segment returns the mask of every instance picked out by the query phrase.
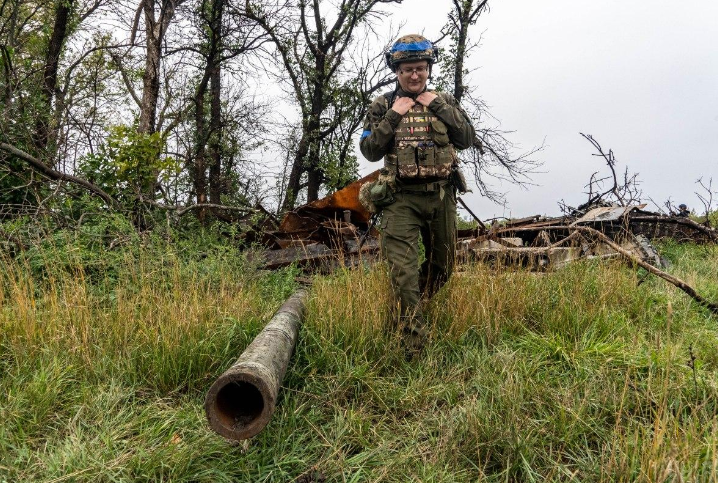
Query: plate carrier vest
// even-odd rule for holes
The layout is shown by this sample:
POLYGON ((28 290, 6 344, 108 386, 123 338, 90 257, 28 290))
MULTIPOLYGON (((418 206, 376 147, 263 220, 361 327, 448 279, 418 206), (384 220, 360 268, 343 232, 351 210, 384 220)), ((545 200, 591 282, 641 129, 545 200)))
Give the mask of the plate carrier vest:
MULTIPOLYGON (((394 143, 384 158, 384 164, 387 169, 396 174, 398 178, 409 179, 432 178, 448 178, 456 161, 456 156, 454 148, 450 142, 446 125, 425 106, 418 103, 403 116, 395 132, 394 143)), ((384 96, 388 108, 388 99, 384 96)))

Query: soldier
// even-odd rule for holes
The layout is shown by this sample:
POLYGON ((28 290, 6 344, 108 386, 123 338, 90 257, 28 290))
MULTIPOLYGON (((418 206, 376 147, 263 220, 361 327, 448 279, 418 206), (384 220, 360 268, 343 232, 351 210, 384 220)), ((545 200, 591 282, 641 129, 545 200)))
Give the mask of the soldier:
POLYGON ((678 206, 679 210, 676 216, 679 217, 689 217, 690 215, 690 211, 687 206, 687 205, 682 203, 678 206))
POLYGON ((391 282, 401 329, 406 347, 410 354, 422 348, 427 333, 419 301, 434 295, 449 279, 454 266, 456 243, 456 190, 450 181, 452 170, 458 169, 456 150, 471 147, 475 134, 470 120, 451 94, 427 90, 427 83, 439 53, 429 40, 418 34, 400 37, 385 55, 388 67, 398 75, 396 89, 373 100, 369 108, 360 142, 361 153, 370 161, 385 159, 379 186, 372 188, 372 198, 381 212, 382 250, 389 264, 391 282), (419 269, 419 236, 424 244, 425 260, 419 269))

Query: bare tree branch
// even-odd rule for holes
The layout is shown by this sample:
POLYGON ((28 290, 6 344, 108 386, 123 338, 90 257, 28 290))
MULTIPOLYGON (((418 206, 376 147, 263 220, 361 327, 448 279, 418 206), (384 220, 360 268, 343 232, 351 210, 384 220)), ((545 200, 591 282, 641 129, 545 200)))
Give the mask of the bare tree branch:
POLYGON ((83 187, 102 198, 105 202, 114 207, 117 206, 117 202, 112 197, 99 187, 92 183, 84 179, 55 170, 51 168, 40 160, 25 152, 13 146, 6 143, 0 143, 0 149, 1 149, 28 163, 34 169, 46 176, 54 180, 61 181, 67 181, 83 187))

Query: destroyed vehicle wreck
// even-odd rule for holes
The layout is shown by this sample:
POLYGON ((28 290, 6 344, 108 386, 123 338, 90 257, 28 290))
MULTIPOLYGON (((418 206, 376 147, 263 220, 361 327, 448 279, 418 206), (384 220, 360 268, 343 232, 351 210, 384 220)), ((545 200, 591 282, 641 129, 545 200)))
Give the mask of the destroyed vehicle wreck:
MULTIPOLYGON (((660 256, 651 244, 653 240, 669 238, 679 242, 714 243, 718 241, 718 232, 687 218, 662 215, 645 210, 645 204, 622 206, 602 206, 598 203, 576 214, 557 217, 535 216, 496 223, 488 227, 477 218, 478 228, 458 230, 457 257, 460 263, 479 260, 495 264, 525 267, 534 270, 559 267, 576 260, 586 258, 613 258, 621 255, 606 243, 607 238, 632 255, 658 268, 662 264, 660 256), (605 239, 594 236, 593 231, 605 235, 605 239)), ((379 258, 379 234, 371 220, 371 214, 358 202, 358 192, 363 184, 375 180, 379 172, 374 172, 325 198, 302 206, 287 214, 275 229, 265 232, 262 239, 267 249, 261 253, 261 263, 265 269, 274 269, 294 264, 309 270, 328 271, 340 265, 351 266, 363 261, 373 261, 379 258)))
POLYGON ((557 267, 581 258, 618 258, 618 253, 604 242, 590 235, 589 231, 580 228, 589 228, 601 233, 633 255, 655 266, 663 265, 660 256, 651 244, 653 240, 669 238, 680 242, 711 243, 718 241, 718 232, 686 218, 672 217, 646 211, 644 204, 624 206, 600 206, 589 209, 584 216, 568 216, 551 218, 536 216, 494 225, 484 233, 468 238, 460 238, 458 252, 467 260, 486 260, 503 264, 524 266, 533 269, 542 269, 550 265, 557 267))

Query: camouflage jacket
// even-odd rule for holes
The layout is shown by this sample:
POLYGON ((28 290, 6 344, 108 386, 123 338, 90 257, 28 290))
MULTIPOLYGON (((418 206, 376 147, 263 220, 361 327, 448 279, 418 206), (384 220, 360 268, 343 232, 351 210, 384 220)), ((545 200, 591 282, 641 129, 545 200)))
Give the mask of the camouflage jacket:
MULTIPOLYGON (((387 97, 383 95, 374 99, 369 108, 364 124, 364 129, 360 142, 360 149, 363 155, 370 161, 379 161, 393 149, 395 140, 394 135, 396 130, 399 126, 402 116, 388 107, 387 97)), ((457 149, 466 149, 473 144, 475 132, 469 118, 452 95, 444 92, 435 92, 437 98, 432 101, 428 107, 430 111, 434 114, 447 126, 450 143, 457 149)), ((405 94, 399 89, 394 97, 400 97, 405 94)))

